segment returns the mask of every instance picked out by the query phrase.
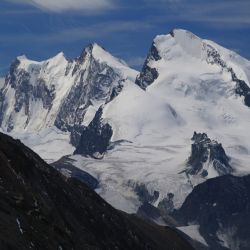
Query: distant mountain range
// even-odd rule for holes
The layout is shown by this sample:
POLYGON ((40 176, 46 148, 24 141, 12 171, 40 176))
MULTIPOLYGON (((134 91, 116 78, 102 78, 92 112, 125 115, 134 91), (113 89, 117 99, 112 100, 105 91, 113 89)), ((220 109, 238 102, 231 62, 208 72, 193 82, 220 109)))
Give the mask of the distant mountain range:
MULTIPOLYGON (((219 220, 210 230, 204 230, 204 222, 198 218, 190 219, 186 214, 185 205, 203 185, 209 185, 214 177, 218 185, 218 192, 222 192, 228 177, 236 180, 231 185, 234 195, 238 195, 238 185, 242 180, 240 176, 250 174, 250 134, 247 132, 250 124, 249 108, 250 104, 250 62, 239 55, 211 41, 202 39, 186 30, 176 29, 165 35, 156 36, 152 44, 140 73, 130 68, 125 63, 114 57, 97 44, 92 44, 85 48, 79 57, 73 60, 65 58, 63 53, 45 61, 39 62, 31 61, 24 56, 18 57, 12 65, 4 81, 0 81, 0 125, 3 132, 20 139, 49 163, 56 162, 52 165, 68 177, 76 177, 87 184, 109 203, 115 207, 126 212, 143 214, 150 219, 150 214, 155 210, 157 223, 170 223, 165 216, 170 216, 183 231, 190 230, 197 235, 201 244, 209 246, 213 249, 247 249, 249 239, 238 231, 241 219, 234 221, 230 227, 219 212, 208 213, 219 220), (209 233, 214 237, 209 239, 209 233), (177 211, 182 211, 180 216, 177 211)), ((248 203, 241 204, 237 203, 235 210, 240 213, 247 212, 248 203), (239 206, 245 207, 240 211, 239 206)), ((200 193, 195 202, 199 204, 204 204, 200 193)), ((219 201, 225 204, 229 201, 226 198, 219 201)), ((213 211, 219 211, 215 205, 213 211)))

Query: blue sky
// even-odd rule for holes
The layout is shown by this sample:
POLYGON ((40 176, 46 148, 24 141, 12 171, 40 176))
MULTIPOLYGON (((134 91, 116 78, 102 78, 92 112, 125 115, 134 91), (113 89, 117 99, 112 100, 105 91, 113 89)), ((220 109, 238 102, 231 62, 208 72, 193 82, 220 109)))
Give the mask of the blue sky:
POLYGON ((0 73, 4 74, 16 56, 26 54, 30 59, 41 60, 51 57, 60 51, 64 51, 67 57, 72 58, 78 56, 86 45, 92 42, 96 42, 108 50, 114 55, 123 59, 134 68, 140 69, 153 38, 158 34, 165 34, 174 28, 180 28, 187 29, 201 37, 209 39, 237 52, 250 60, 250 0, 212 0, 208 1, 202 0, 0 0, 0 73))

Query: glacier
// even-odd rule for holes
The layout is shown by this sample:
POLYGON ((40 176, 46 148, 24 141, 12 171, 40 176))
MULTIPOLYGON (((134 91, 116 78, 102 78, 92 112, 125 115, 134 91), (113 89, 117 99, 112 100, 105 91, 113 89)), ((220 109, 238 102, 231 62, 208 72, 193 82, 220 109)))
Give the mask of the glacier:
POLYGON ((154 39, 141 73, 129 68, 123 61, 115 58, 99 46, 95 44, 85 49, 81 56, 73 60, 66 59, 62 53, 51 59, 41 62, 32 62, 25 57, 17 58, 19 63, 14 66, 5 80, 5 84, 1 90, 1 129, 24 142, 50 163, 65 155, 74 161, 74 165, 95 177, 101 183, 96 191, 106 200, 117 208, 130 213, 135 213, 141 204, 140 198, 135 191, 136 185, 141 184, 145 185, 149 193, 159 192, 159 198, 152 204, 156 206, 170 193, 174 194, 173 202, 176 208, 180 207, 194 186, 210 178, 221 175, 213 167, 213 162, 207 162, 208 176, 199 175, 189 176, 185 172, 191 152, 192 136, 194 131, 207 134, 211 139, 221 143, 230 159, 234 175, 243 175, 250 172, 249 161, 250 139, 247 132, 250 122, 248 102, 250 74, 250 62, 239 55, 211 41, 202 39, 188 31, 177 29, 166 35, 159 35, 154 39), (83 128, 87 128, 100 107, 102 107, 102 123, 111 125, 113 131, 111 141, 114 145, 100 159, 72 154, 83 128), (40 83, 45 94, 38 96, 36 88, 40 83), (25 85, 35 91, 26 92, 25 85))

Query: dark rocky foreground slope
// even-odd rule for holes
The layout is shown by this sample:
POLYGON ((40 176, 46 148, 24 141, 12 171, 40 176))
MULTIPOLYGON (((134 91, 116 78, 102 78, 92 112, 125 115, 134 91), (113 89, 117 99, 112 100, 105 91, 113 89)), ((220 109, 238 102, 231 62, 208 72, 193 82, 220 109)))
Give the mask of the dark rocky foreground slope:
POLYGON ((21 250, 32 249, 119 249, 164 249, 187 250, 192 249, 188 243, 174 231, 170 228, 160 227, 154 224, 150 224, 143 221, 134 216, 128 215, 116 210, 109 205, 95 193, 85 185, 75 179, 67 179, 53 168, 45 163, 40 157, 21 143, 21 142, 3 134, 0 135, 0 250, 15 249, 21 250))
POLYGON ((200 232, 210 247, 210 249, 217 250, 227 249, 236 250, 250 250, 250 229, 248 225, 250 224, 250 176, 238 177, 227 175, 212 179, 211 179, 195 187, 191 194, 186 199, 180 210, 174 212, 173 215, 176 220, 187 225, 191 223, 200 225, 200 232))

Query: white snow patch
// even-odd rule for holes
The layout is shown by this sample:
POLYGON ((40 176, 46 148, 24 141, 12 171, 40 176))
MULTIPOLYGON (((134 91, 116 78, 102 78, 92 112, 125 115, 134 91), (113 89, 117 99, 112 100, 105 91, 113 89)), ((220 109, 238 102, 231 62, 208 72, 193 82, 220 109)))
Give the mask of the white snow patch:
POLYGON ((23 234, 23 229, 21 227, 20 221, 17 217, 16 220, 20 233, 23 234))
POLYGON ((205 240, 201 235, 199 231, 199 225, 191 225, 189 226, 177 227, 177 229, 178 229, 187 235, 194 240, 195 240, 201 243, 206 246, 208 246, 207 242, 205 240))
POLYGON ((29 147, 37 153, 46 161, 49 163, 51 163, 59 159, 65 155, 72 154, 75 149, 69 142, 70 140, 70 134, 66 132, 63 132, 53 126, 52 128, 44 129, 36 133, 32 132, 28 133, 6 133, 17 139, 20 139, 25 145, 29 147))
POLYGON ((221 246, 225 247, 229 249, 238 250, 240 250, 240 247, 242 242, 236 238, 234 237, 237 231, 237 228, 235 227, 232 227, 228 228, 220 228, 217 232, 216 234, 218 238, 220 241, 221 246))
POLYGON ((138 73, 137 71, 130 68, 128 66, 125 62, 112 56, 111 54, 95 43, 93 46, 93 54, 94 58, 101 62, 105 63, 116 70, 123 75, 127 77, 130 81, 134 81, 138 73))

